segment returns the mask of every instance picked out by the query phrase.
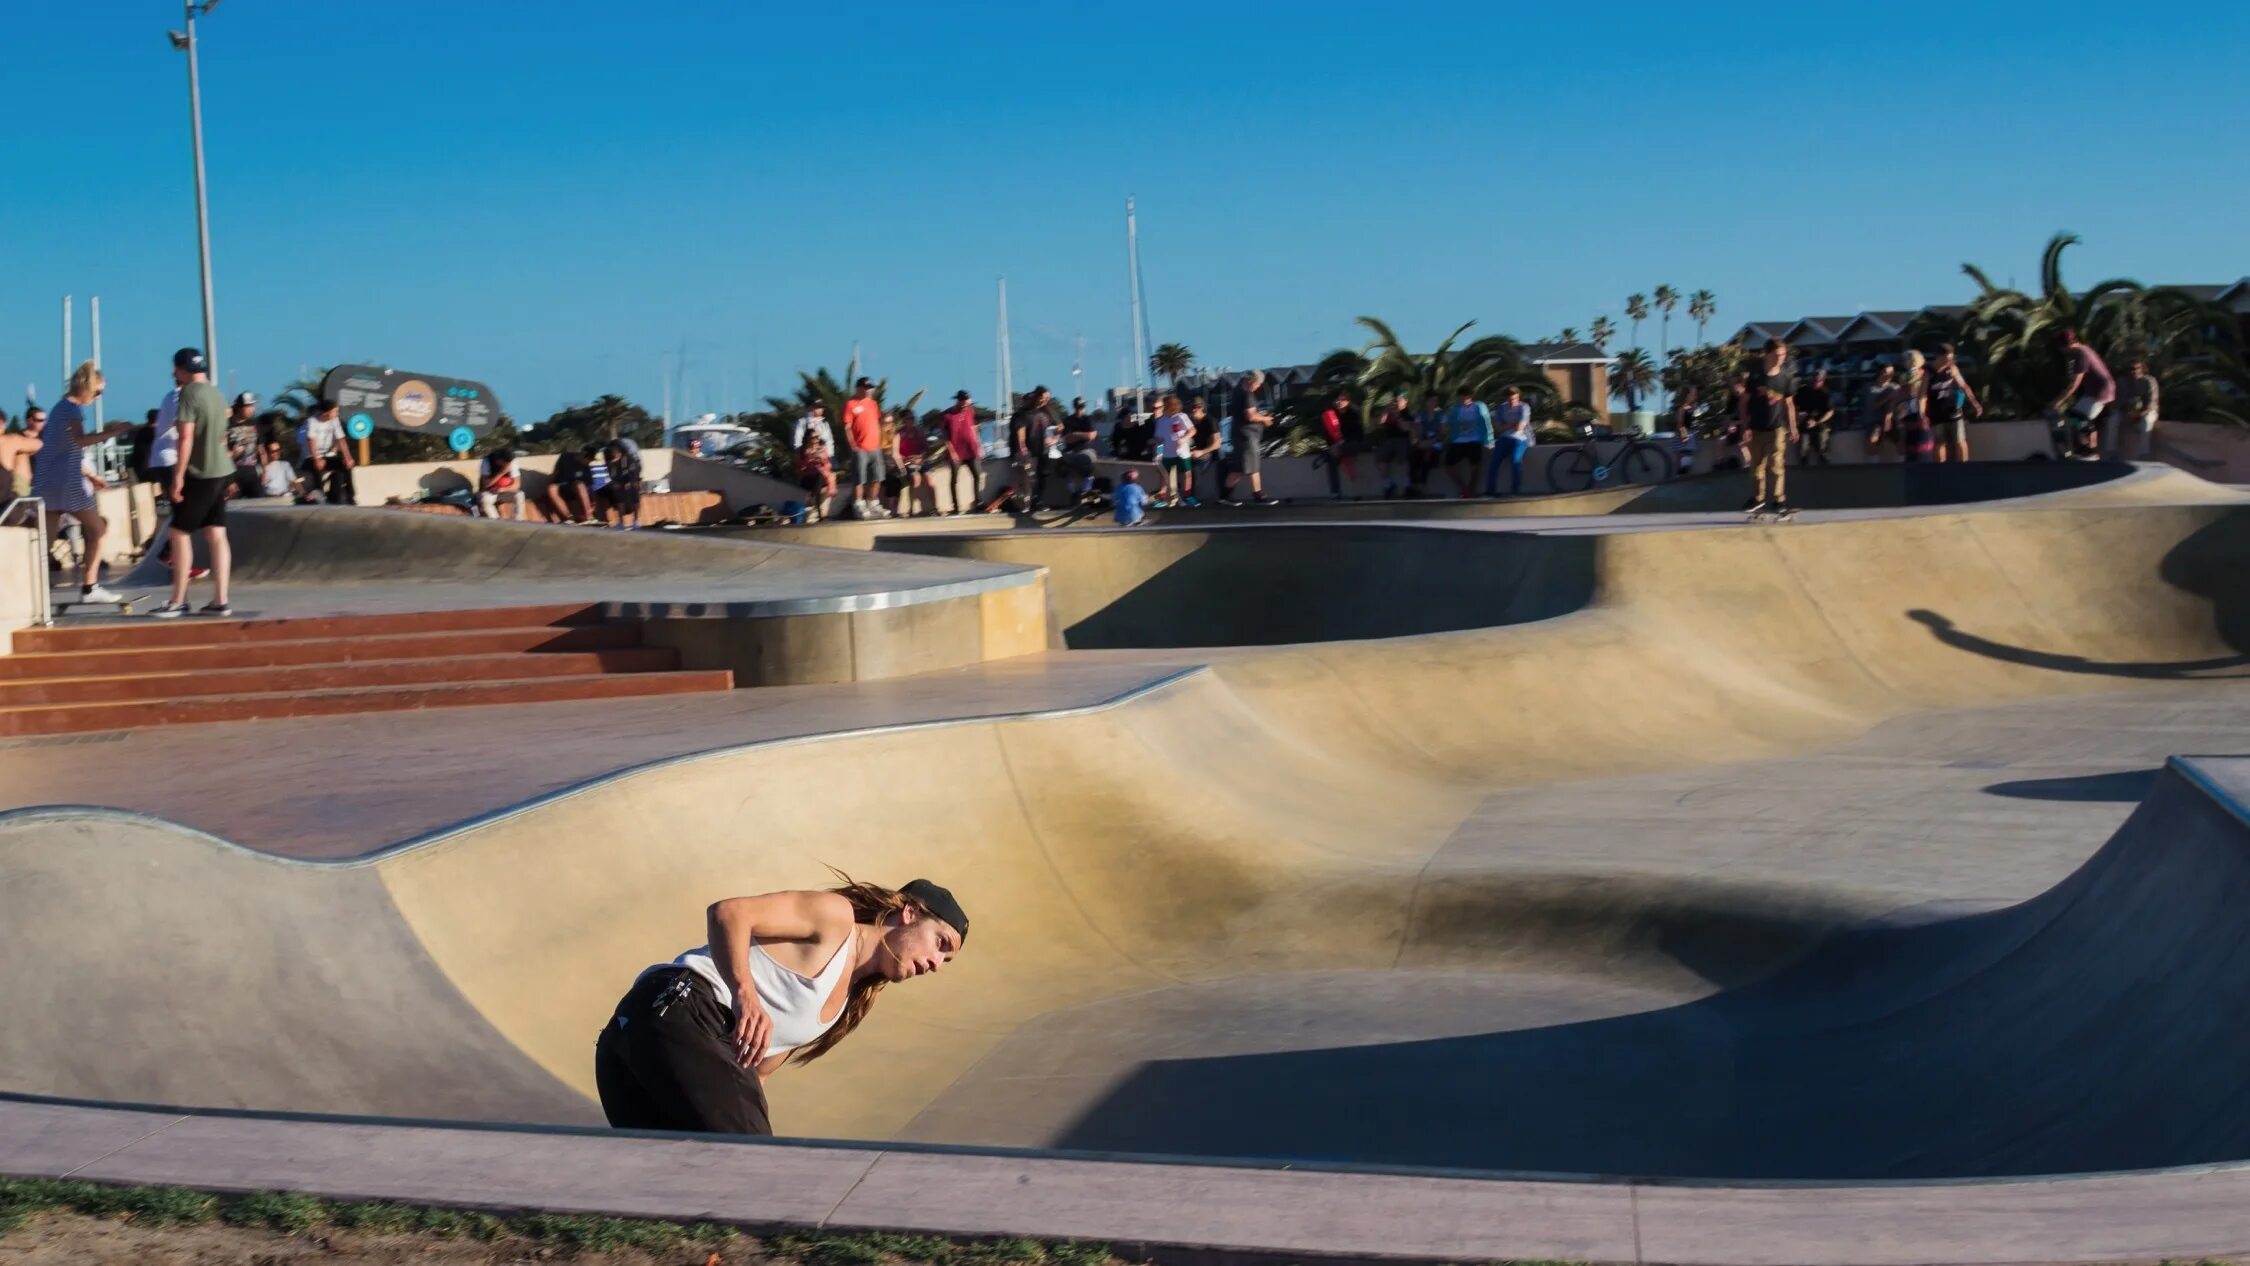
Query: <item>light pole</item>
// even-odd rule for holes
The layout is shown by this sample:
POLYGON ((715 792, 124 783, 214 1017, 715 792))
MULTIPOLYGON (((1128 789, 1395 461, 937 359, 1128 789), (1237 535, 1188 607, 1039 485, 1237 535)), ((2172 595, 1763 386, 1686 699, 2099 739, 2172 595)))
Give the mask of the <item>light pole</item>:
POLYGON ((183 0, 186 32, 168 32, 173 47, 186 53, 194 168, 204 340, 203 350, 213 381, 219 381, 210 251, 196 33, 196 19, 216 7, 220 0, 183 0))

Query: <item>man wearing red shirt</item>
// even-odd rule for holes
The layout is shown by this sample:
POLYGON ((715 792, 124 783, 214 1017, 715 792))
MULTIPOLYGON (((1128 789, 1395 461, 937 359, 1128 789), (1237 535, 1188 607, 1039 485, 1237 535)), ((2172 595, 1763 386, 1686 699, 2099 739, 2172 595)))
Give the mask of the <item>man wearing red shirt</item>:
POLYGON ((890 517, 879 502, 884 471, 882 435, 882 412, 870 379, 862 377, 855 382, 853 394, 843 409, 843 425, 851 452, 852 480, 854 487, 854 517, 864 519, 890 517))

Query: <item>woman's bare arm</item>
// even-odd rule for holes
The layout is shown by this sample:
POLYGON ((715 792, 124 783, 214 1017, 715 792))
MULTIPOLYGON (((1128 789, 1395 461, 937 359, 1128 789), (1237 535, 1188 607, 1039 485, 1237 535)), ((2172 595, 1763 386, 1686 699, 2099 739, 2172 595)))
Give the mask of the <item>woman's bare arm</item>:
POLYGON ((716 967, 735 998, 737 1055, 743 1068, 754 1067, 764 1060, 772 1023, 757 998, 749 967, 751 941, 820 941, 829 936, 841 936, 854 920, 850 903, 837 893, 798 890, 724 899, 707 908, 708 947, 716 967))

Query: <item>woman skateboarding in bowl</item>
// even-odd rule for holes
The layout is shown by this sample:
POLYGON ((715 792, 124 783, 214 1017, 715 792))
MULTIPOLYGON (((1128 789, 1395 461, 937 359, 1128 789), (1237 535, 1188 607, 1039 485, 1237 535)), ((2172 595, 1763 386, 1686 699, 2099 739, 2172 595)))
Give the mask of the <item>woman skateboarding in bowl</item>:
POLYGON ((787 891, 719 900, 707 910, 708 943, 642 971, 598 1036, 595 1065, 598 1095, 613 1128, 771 1135, 763 1081, 787 1062, 806 1063, 826 1053, 862 1022, 885 985, 937 972, 960 951, 968 919, 949 891, 920 878, 896 890, 839 877, 842 886, 826 890, 787 891))

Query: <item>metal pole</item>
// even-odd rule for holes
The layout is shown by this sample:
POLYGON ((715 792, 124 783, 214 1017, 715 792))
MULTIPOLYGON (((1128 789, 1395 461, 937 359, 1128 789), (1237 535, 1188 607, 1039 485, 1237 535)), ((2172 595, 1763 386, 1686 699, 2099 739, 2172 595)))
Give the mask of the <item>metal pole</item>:
POLYGON ((185 49, 187 60, 198 233, 204 340, 203 352, 213 380, 218 381, 219 354, 216 334, 206 187, 206 179, 200 99, 196 22, 199 5, 196 0, 184 0, 185 20, 185 49))
MULTIPOLYGON (((93 362, 98 366, 102 365, 100 299, 98 295, 90 298, 91 348, 93 362)), ((94 402, 96 431, 102 429, 105 423, 104 396, 97 395, 94 402)))
POLYGON ((1131 303, 1131 344, 1133 351, 1133 383, 1136 415, 1145 410, 1146 365, 1148 353, 1143 336, 1142 301, 1137 242, 1137 223, 1134 198, 1129 196, 1127 205, 1129 284, 1131 303))
POLYGON ((72 361, 73 315, 73 296, 67 295, 62 299, 61 365, 63 384, 62 391, 67 393, 69 380, 74 367, 72 361))

